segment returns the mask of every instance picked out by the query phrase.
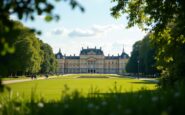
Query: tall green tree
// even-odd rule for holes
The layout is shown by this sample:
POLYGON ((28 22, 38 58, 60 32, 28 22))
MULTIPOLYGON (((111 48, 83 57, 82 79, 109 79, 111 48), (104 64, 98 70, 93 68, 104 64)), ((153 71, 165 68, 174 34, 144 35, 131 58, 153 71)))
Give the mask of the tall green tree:
MULTIPOLYGON (((178 82, 185 82, 185 70, 184 72, 185 64, 185 38, 183 34, 179 35, 177 34, 181 33, 179 31, 179 27, 175 25, 176 26, 170 27, 168 27, 162 31, 157 34, 154 34, 151 36, 153 44, 157 45, 157 55, 156 57, 157 61, 158 69, 162 71, 162 75, 161 84, 163 86, 172 86, 178 82), (156 40, 157 37, 157 42, 156 40)), ((181 29, 180 30, 181 32, 181 29)))
POLYGON ((130 57, 128 62, 126 66, 126 71, 129 73, 134 73, 134 74, 138 73, 138 66, 139 56, 139 52, 141 45, 141 41, 137 41, 133 46, 133 49, 131 53, 131 57, 130 57))
POLYGON ((3 70, 0 74, 2 75, 19 74, 32 73, 36 73, 40 70, 41 58, 42 57, 40 52, 41 52, 39 40, 37 39, 35 35, 29 28, 25 27, 19 22, 12 22, 14 23, 12 31, 11 30, 12 34, 8 34, 6 35, 6 39, 9 40, 9 41, 15 49, 13 50, 15 50, 13 54, 9 54, 4 56, 0 56, 0 60, 2 60, 2 62, 0 64, 0 69, 3 70))
POLYGON ((142 41, 138 41, 133 45, 133 49, 131 53, 131 56, 126 67, 127 72, 136 74, 137 73, 142 73, 144 75, 153 75, 158 73, 158 71, 156 69, 156 62, 155 58, 156 54, 155 56, 156 49, 152 44, 151 40, 150 39, 148 34, 142 41))
MULTIPOLYGON (((10 30, 11 31, 14 24, 12 22, 9 17, 12 15, 16 16, 19 20, 24 20, 31 21, 35 20, 35 17, 38 16, 42 16, 46 17, 43 19, 47 22, 50 22, 54 20, 57 21, 60 19, 60 14, 56 14, 52 11, 55 9, 55 4, 61 3, 61 1, 63 2, 67 2, 72 9, 78 8, 83 12, 84 12, 84 8, 78 1, 74 0, 33 0, 0 0, 0 25, 1 33, 6 33, 10 34, 10 30)), ((5 55, 8 53, 12 53, 12 44, 9 43, 5 36, 1 35, 0 38, 0 55, 5 55)), ((41 34, 41 31, 37 30, 34 28, 32 28, 32 31, 34 31, 38 34, 41 34)))
POLYGON ((184 48, 185 44, 185 19, 185 1, 183 0, 114 0, 112 1, 116 3, 116 5, 112 7, 111 12, 112 10, 111 14, 118 19, 121 15, 126 13, 128 17, 128 27, 133 27, 131 26, 137 25, 144 30, 149 30, 151 33, 152 43, 157 46, 156 51, 157 49, 157 56, 156 56, 158 68, 162 71, 164 79, 162 81, 163 86, 172 86, 176 82, 185 82, 185 72, 184 70, 185 66, 184 55, 185 57, 185 52, 184 48))
POLYGON ((158 71, 156 69, 156 58, 155 60, 156 54, 156 46, 153 45, 151 40, 150 37, 149 39, 150 35, 151 34, 146 35, 142 41, 142 42, 139 53, 140 57, 141 60, 142 58, 143 62, 142 61, 143 65, 143 73, 147 75, 152 75, 158 73, 158 71))
MULTIPOLYGON (((45 16, 45 18, 44 18, 46 22, 49 22, 53 20, 57 20, 56 21, 60 19, 60 15, 58 14, 53 14, 54 6, 54 4, 60 1, 63 1, 68 2, 72 9, 75 9, 76 7, 80 8, 81 11, 84 12, 84 8, 80 3, 75 0, 55 0, 51 2, 50 0, 1 0, 0 3, 0 58, 3 59, 3 58, 5 59, 0 61, 2 61, 10 59, 5 55, 8 55, 14 53, 15 49, 13 41, 15 41, 10 38, 7 38, 7 35, 10 34, 15 34, 14 24, 13 21, 10 20, 10 15, 13 15, 18 17, 18 19, 23 20, 21 19, 28 20, 34 20, 35 18, 35 16, 45 16), (6 59, 5 58, 4 56, 6 56, 6 59)), ((3 73, 9 73, 7 69, 6 70, 7 65, 3 65, 5 66, 3 68, 1 64, 0 66, 1 70, 0 75, 3 73)), ((41 32, 36 30, 37 34, 41 34, 41 32)), ((35 28, 33 28, 32 31, 35 31, 35 28)), ((37 70, 35 69, 34 71, 36 72, 37 70)), ((0 81, 0 85, 1 87, 1 83, 0 81)), ((36 68, 36 63, 35 66, 36 68)))
POLYGON ((41 46, 41 50, 42 50, 44 57, 43 55, 42 65, 41 63, 41 68, 40 72, 43 73, 51 73, 56 72, 57 66, 57 61, 54 54, 52 49, 51 46, 46 43, 43 43, 41 40, 40 42, 41 46))

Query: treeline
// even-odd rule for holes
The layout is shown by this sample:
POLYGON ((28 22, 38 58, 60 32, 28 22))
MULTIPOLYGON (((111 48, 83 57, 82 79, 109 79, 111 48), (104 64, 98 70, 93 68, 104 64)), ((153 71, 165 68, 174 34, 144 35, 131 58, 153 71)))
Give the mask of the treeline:
POLYGON ((156 62, 155 58, 156 48, 153 44, 152 46, 151 39, 150 40, 149 35, 147 35, 143 40, 139 41, 138 41, 133 45, 133 49, 131 53, 131 56, 126 66, 126 71, 129 73, 131 73, 135 75, 141 74, 139 75, 145 76, 156 77, 158 74, 159 73, 156 68, 156 62))
POLYGON ((11 21, 13 22, 12 28, 6 31, 9 31, 7 32, 2 32, 1 31, 0 36, 5 36, 6 42, 3 47, 8 47, 7 50, 11 53, 5 54, 3 57, 3 52, 1 52, 0 61, 0 76, 8 76, 27 75, 41 73, 48 73, 55 72, 57 67, 57 62, 54 54, 51 47, 37 38, 33 31, 32 31, 19 22, 15 21, 11 21))

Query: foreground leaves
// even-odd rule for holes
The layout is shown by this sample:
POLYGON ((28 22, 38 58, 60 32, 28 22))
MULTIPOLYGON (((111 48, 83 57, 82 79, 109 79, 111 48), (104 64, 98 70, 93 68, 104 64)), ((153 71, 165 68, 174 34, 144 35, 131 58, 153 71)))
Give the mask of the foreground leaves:
POLYGON ((142 114, 149 115, 175 115, 173 114, 181 115, 185 115, 184 105, 185 107, 185 95, 184 90, 185 88, 181 86, 174 89, 159 89, 155 91, 150 91, 144 90, 137 92, 120 93, 116 91, 111 93, 104 93, 102 94, 94 92, 90 94, 86 97, 81 96, 79 92, 73 92, 72 94, 68 94, 61 96, 61 101, 50 101, 48 102, 41 98, 39 100, 32 92, 32 97, 29 101, 24 99, 24 97, 17 95, 17 97, 12 97, 11 93, 6 97, 1 97, 0 102, 0 114, 13 115, 11 114, 22 115, 20 114, 27 115, 38 115, 42 114, 47 115, 69 114, 84 115, 113 115, 144 115, 142 114))

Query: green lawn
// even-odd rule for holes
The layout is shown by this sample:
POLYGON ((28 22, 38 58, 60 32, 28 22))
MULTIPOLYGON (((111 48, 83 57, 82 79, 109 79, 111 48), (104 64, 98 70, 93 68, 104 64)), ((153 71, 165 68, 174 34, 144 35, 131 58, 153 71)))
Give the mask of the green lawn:
POLYGON ((170 87, 165 89, 155 87, 156 84, 148 81, 144 81, 136 79, 119 76, 111 75, 85 75, 51 76, 50 79, 39 80, 35 80, 27 82, 17 83, 6 85, 13 89, 14 94, 12 97, 12 93, 4 97, 3 95, 6 95, 6 92, 0 93, 0 115, 52 115, 59 115, 57 114, 71 115, 75 114, 76 115, 185 115, 184 105, 185 107, 185 95, 184 91, 185 89, 184 84, 180 85, 180 84, 173 88, 170 87), (33 96, 33 98, 29 98, 31 93, 31 89, 35 89, 33 93, 37 95, 41 95, 46 99, 40 98, 38 100, 37 96, 33 96), (87 95, 94 87, 94 91, 100 95, 93 94, 87 95), (137 91, 143 87, 150 90, 143 90, 137 91), (75 90, 77 90, 80 92, 70 93, 75 90), (121 85, 122 90, 118 89, 121 85), (20 92, 18 96, 16 92, 20 92), (61 100, 59 96, 63 96, 61 100), (65 92, 66 95, 61 95, 65 92), (95 89, 98 88, 99 92, 95 89), (91 78, 94 76, 95 78, 91 78), (110 89, 112 89, 112 93, 110 89))
POLYGON ((36 80, 24 82, 5 85, 9 87, 12 89, 14 95, 18 95, 16 94, 23 95, 28 98, 29 98, 32 91, 39 96, 43 97, 47 100, 55 99, 56 100, 60 99, 61 95, 64 93, 70 93, 76 90, 78 90, 82 95, 86 95, 91 92, 94 91, 98 92, 103 93, 111 92, 111 88, 115 90, 115 86, 116 86, 118 91, 121 92, 137 91, 141 89, 141 88, 145 88, 151 90, 156 89, 156 84, 151 82, 129 78, 121 76, 115 75, 95 74, 97 75, 91 74, 92 75, 86 74, 78 74, 74 75, 68 75, 56 77, 55 75, 52 79, 36 80), (81 76, 92 76, 101 77, 99 78, 77 78, 81 76), (100 78, 103 76, 110 77, 108 78, 100 78))

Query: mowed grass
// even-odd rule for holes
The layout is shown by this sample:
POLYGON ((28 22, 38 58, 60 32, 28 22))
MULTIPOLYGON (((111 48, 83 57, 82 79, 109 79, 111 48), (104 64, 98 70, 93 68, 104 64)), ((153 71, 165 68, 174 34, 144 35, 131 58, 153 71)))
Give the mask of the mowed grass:
MULTIPOLYGON (((55 76, 54 75, 52 79, 36 80, 18 83, 8 84, 6 86, 10 87, 13 93, 13 95, 23 95, 27 98, 30 99, 31 93, 34 92, 37 96, 42 97, 47 100, 59 100, 63 94, 72 93, 73 91, 77 91, 81 93, 81 95, 86 95, 89 93, 95 92, 104 93, 111 93, 112 89, 113 90, 115 91, 115 87, 119 92, 124 92, 137 91, 143 88, 148 90, 152 90, 156 89, 156 84, 152 82, 135 79, 122 76, 115 75, 97 74, 77 74, 73 75, 55 76), (81 76, 88 76, 86 77, 92 76, 101 77, 99 78, 78 78, 81 76), (100 78, 103 76, 110 77, 108 78, 100 78)), ((9 92, 7 92, 3 94, 5 95, 9 92)))

